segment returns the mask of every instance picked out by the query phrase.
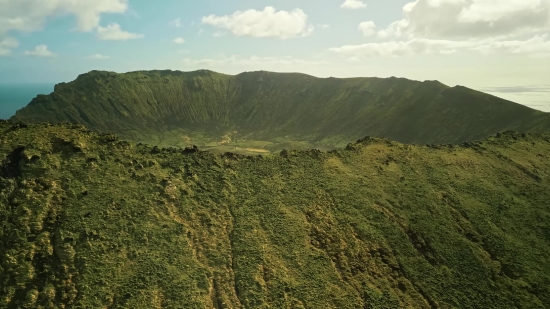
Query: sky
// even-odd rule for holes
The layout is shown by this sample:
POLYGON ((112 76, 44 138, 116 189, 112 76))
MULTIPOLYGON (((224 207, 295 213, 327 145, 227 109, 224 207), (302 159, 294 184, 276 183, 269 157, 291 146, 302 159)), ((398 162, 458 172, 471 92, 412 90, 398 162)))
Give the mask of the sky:
POLYGON ((450 86, 461 85, 488 93, 541 110, 550 112, 550 0, 255 0, 204 0, 198 1, 152 0, 0 0, 0 83, 55 83, 73 81, 78 75, 93 70, 123 72, 139 70, 166 69, 186 71, 206 69, 229 74, 260 70, 283 72, 300 72, 320 77, 403 77, 416 80, 438 80, 450 86))

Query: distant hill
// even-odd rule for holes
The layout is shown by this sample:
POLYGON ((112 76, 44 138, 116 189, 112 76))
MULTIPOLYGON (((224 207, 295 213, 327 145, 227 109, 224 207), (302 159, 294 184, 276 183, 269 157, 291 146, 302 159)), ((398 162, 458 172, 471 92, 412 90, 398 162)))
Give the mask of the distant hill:
POLYGON ((213 151, 256 152, 271 152, 283 149, 330 148, 339 147, 364 136, 382 137, 405 143, 426 144, 459 143, 479 139, 501 131, 538 132, 550 131, 550 115, 518 104, 460 86, 448 87, 436 81, 417 82, 401 78, 321 78, 295 73, 249 72, 232 76, 205 70, 184 72, 168 71, 140 71, 121 74, 102 71, 94 71, 81 75, 73 82, 57 84, 52 94, 38 96, 26 107, 18 111, 10 120, 28 122, 70 122, 82 124, 94 131, 113 132, 125 139, 163 146, 184 146, 194 144, 213 151))
MULTIPOLYGON (((416 146, 367 137, 336 151, 285 151, 273 156, 245 156, 178 149, 165 149, 120 141, 114 135, 91 133, 81 125, 25 124, 0 121, 0 308, 354 308, 546 308, 550 302, 550 135, 503 133, 463 145, 416 146)), ((223 116, 212 113, 200 114, 191 109, 180 113, 194 119, 223 116)), ((83 100, 78 107, 91 113, 94 109, 83 100)))

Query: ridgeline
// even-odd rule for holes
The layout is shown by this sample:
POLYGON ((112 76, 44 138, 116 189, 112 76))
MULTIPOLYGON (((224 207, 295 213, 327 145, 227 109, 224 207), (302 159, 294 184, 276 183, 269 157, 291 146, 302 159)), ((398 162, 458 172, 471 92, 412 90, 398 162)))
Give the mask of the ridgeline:
POLYGON ((165 147, 181 147, 197 145, 202 149, 217 152, 229 151, 242 154, 275 153, 283 149, 316 149, 325 150, 344 147, 350 142, 366 136, 374 136, 411 144, 454 144, 481 139, 496 133, 509 130, 535 133, 550 132, 550 115, 518 104, 460 86, 448 87, 436 81, 417 82, 401 78, 320 78, 298 73, 247 72, 232 76, 205 70, 186 72, 165 70, 161 71, 140 71, 121 74, 102 71, 93 71, 81 75, 73 82, 57 84, 52 94, 38 96, 26 107, 18 111, 10 120, 31 123, 44 122, 61 123, 68 122, 81 124, 94 131, 114 133, 126 140, 165 147))
MULTIPOLYGON (((164 149, 121 141, 113 135, 91 132, 81 125, 26 124, 0 121, 0 308, 408 308, 545 308, 550 302, 550 135, 503 133, 463 145, 414 146, 377 138, 364 138, 337 151, 284 151, 275 156, 246 156, 170 148, 164 149)), ((93 124, 112 125, 113 118, 101 119, 112 110, 99 108, 90 101, 108 94, 115 98, 114 86, 102 86, 103 92, 61 84, 53 95, 39 98, 15 117, 32 118, 28 111, 44 110, 44 117, 72 117, 93 124), (62 89, 74 89, 75 103, 68 103, 69 93, 62 89), (78 106, 82 111, 81 117, 72 113, 78 106)), ((137 73, 113 76, 110 83, 132 85, 116 92, 132 91, 125 102, 137 104, 135 109, 123 109, 124 103, 114 103, 110 108, 128 113, 127 122, 120 122, 120 128, 162 115, 160 96, 145 112, 140 104, 164 92, 154 90, 153 84, 131 83, 137 73)), ((198 122, 228 123, 232 118, 211 107, 221 102, 206 97, 228 97, 219 92, 189 92, 213 104, 199 111, 182 104, 182 110, 171 114, 198 122)), ((449 88, 433 82, 419 83, 397 80, 414 88, 442 89, 437 98, 447 92, 471 94, 470 90, 449 88)), ((220 86, 233 77, 201 72, 203 79, 220 86)), ((248 122, 242 122, 243 128, 259 126, 254 115, 238 110, 248 122)), ((374 83, 381 87, 389 81, 346 80, 346 83, 374 83)), ((432 132, 431 140, 443 139, 450 131, 432 132)), ((158 88, 173 84, 169 76, 158 88)), ((266 126, 276 125, 275 119, 266 118, 266 126)), ((361 123, 358 110, 351 123, 361 123)), ((489 101, 509 104, 478 93, 489 101)), ((282 115, 280 109, 270 103, 273 112, 282 115)), ((407 103, 388 100, 400 108, 407 103)), ((410 133, 409 139, 420 138, 420 133, 410 133)), ((406 92, 403 87, 385 95, 406 92)), ((465 132, 454 140, 473 136, 465 132)), ((409 97, 424 97, 414 90, 409 97)), ((313 121, 320 111, 311 111, 313 121)))

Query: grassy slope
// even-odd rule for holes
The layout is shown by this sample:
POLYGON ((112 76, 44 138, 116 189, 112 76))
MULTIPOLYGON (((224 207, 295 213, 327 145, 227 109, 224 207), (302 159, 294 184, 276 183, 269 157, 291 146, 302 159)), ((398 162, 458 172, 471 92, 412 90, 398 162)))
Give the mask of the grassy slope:
POLYGON ((66 125, 20 125, 0 121, 0 308, 361 308, 528 308, 544 308, 550 301, 550 136, 507 133, 463 146, 415 146, 369 138, 334 152, 292 151, 265 157, 248 157, 207 153, 183 154, 182 150, 153 148, 119 141, 113 136, 87 132, 83 127, 66 125))
POLYGON ((250 72, 233 76, 202 70, 193 72, 165 71, 141 71, 122 74, 96 71, 81 75, 73 82, 57 85, 54 94, 36 97, 26 108, 19 110, 11 120, 29 122, 77 122, 95 130, 114 132, 126 139, 160 145, 181 146, 194 143, 203 146, 226 140, 234 147, 238 141, 301 142, 318 146, 339 147, 364 136, 386 137, 400 142, 423 144, 457 143, 479 139, 501 131, 512 130, 523 132, 544 132, 550 130, 550 115, 486 94, 462 87, 448 87, 436 81, 419 82, 398 78, 370 78, 324 79, 296 73, 250 72))

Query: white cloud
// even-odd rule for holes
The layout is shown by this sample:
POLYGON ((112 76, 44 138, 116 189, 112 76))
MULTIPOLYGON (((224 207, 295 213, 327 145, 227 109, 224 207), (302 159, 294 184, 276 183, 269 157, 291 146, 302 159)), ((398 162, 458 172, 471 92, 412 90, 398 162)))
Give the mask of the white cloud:
POLYGON ((55 56, 55 54, 48 50, 48 49, 47 45, 37 45, 33 51, 25 51, 24 54, 29 56, 46 57, 51 57, 55 56))
POLYGON ((548 10, 548 6, 544 7, 542 5, 544 1, 538 0, 508 0, 504 1, 486 0, 479 0, 474 2, 469 6, 464 6, 457 18, 461 22, 475 23, 478 22, 494 22, 513 16, 525 13, 529 14, 536 14, 538 10, 548 10))
POLYGON ((119 24, 115 23, 110 23, 107 27, 97 26, 97 35, 99 39, 104 40, 120 40, 139 39, 145 36, 141 34, 132 33, 124 31, 121 29, 119 24))
POLYGON ((16 39, 12 37, 3 37, 5 38, 0 39, 0 47, 11 48, 15 48, 19 46, 19 41, 16 39))
POLYGON ((432 48, 436 45, 442 45, 441 42, 425 40, 426 39, 416 39, 409 41, 395 41, 376 43, 369 43, 358 45, 349 45, 328 49, 331 51, 342 55, 354 60, 371 57, 380 56, 406 56, 421 52, 440 51, 440 50, 432 48))
POLYGON ((48 17, 71 15, 76 16, 76 29, 80 31, 90 31, 99 25, 101 13, 124 13, 128 8, 128 0, 100 0, 88 1, 66 0, 0 0, 0 33, 14 30, 31 32, 42 29, 48 17))
POLYGON ((214 33, 213 36, 214 37, 219 37, 224 36, 228 33, 224 32, 222 32, 218 31, 214 33))
POLYGON ((182 19, 178 18, 176 19, 171 22, 170 23, 171 26, 178 27, 183 27, 183 23, 182 25, 181 20, 182 19))
POLYGON ((232 56, 221 56, 216 58, 211 58, 193 59, 187 58, 183 59, 183 63, 188 66, 208 67, 217 66, 229 66, 233 65, 240 66, 257 66, 259 70, 268 66, 283 66, 306 65, 314 65, 326 63, 324 62, 312 61, 299 59, 288 56, 289 57, 264 57, 252 56, 248 57, 232 56))
POLYGON ((538 31, 548 31, 550 27, 550 0, 418 0, 406 4, 403 8, 404 19, 393 22, 387 29, 379 31, 379 37, 397 36, 395 37, 405 36, 411 38, 427 38, 438 39, 511 36, 522 33, 534 33, 538 31))
POLYGON ((352 9, 357 9, 366 8, 367 6, 368 5, 362 2, 364 1, 356 0, 346 0, 344 1, 346 2, 342 3, 341 8, 352 9))
POLYGON ((330 25, 326 24, 319 24, 318 27, 325 29, 330 27, 330 25))
POLYGON ((518 40, 498 41, 492 42, 474 47, 471 49, 487 54, 501 53, 520 54, 527 54, 534 57, 545 57, 550 56, 550 41, 547 34, 539 35, 527 40, 518 40))
POLYGON ((103 60, 110 59, 110 56, 108 56, 97 53, 97 54, 92 55, 86 58, 89 59, 94 59, 103 60))
POLYGON ((185 41, 182 37, 178 37, 173 40, 173 42, 177 44, 184 44, 185 42, 185 41))
POLYGON ((460 52, 477 52, 485 54, 492 54, 496 53, 507 54, 519 54, 540 57, 545 57, 550 56, 550 42, 546 34, 537 36, 527 40, 517 40, 499 41, 494 39, 456 40, 440 40, 434 39, 416 38, 405 41, 393 41, 374 43, 370 43, 359 45, 348 45, 329 49, 329 51, 339 54, 353 60, 357 60, 372 57, 389 57, 410 56, 420 54, 452 54, 460 52))
POLYGON ((274 37, 282 39, 286 39, 296 37, 302 37, 308 35, 312 32, 314 27, 307 23, 308 16, 300 9, 295 9, 291 11, 276 11, 275 8, 268 6, 263 11, 259 11, 252 9, 244 11, 238 11, 230 15, 220 16, 210 15, 202 18, 202 23, 229 30, 234 34, 238 36, 248 36, 261 38, 268 37, 274 37))
POLYGON ((464 0, 427 0, 428 5, 435 7, 438 7, 442 5, 449 4, 463 4, 467 2, 464 0))
POLYGON ((386 38, 392 36, 399 37, 403 36, 403 31, 408 27, 409 23, 406 19, 402 19, 391 23, 386 29, 378 31, 378 36, 382 38, 386 38))
POLYGON ((361 22, 358 27, 358 29, 362 32, 364 36, 370 36, 374 34, 375 34, 376 25, 375 24, 373 21, 364 21, 366 22, 361 22))
POLYGON ((16 39, 12 37, 3 37, 5 38, 0 38, 0 56, 4 56, 10 54, 12 48, 15 48, 19 46, 19 41, 16 39))

